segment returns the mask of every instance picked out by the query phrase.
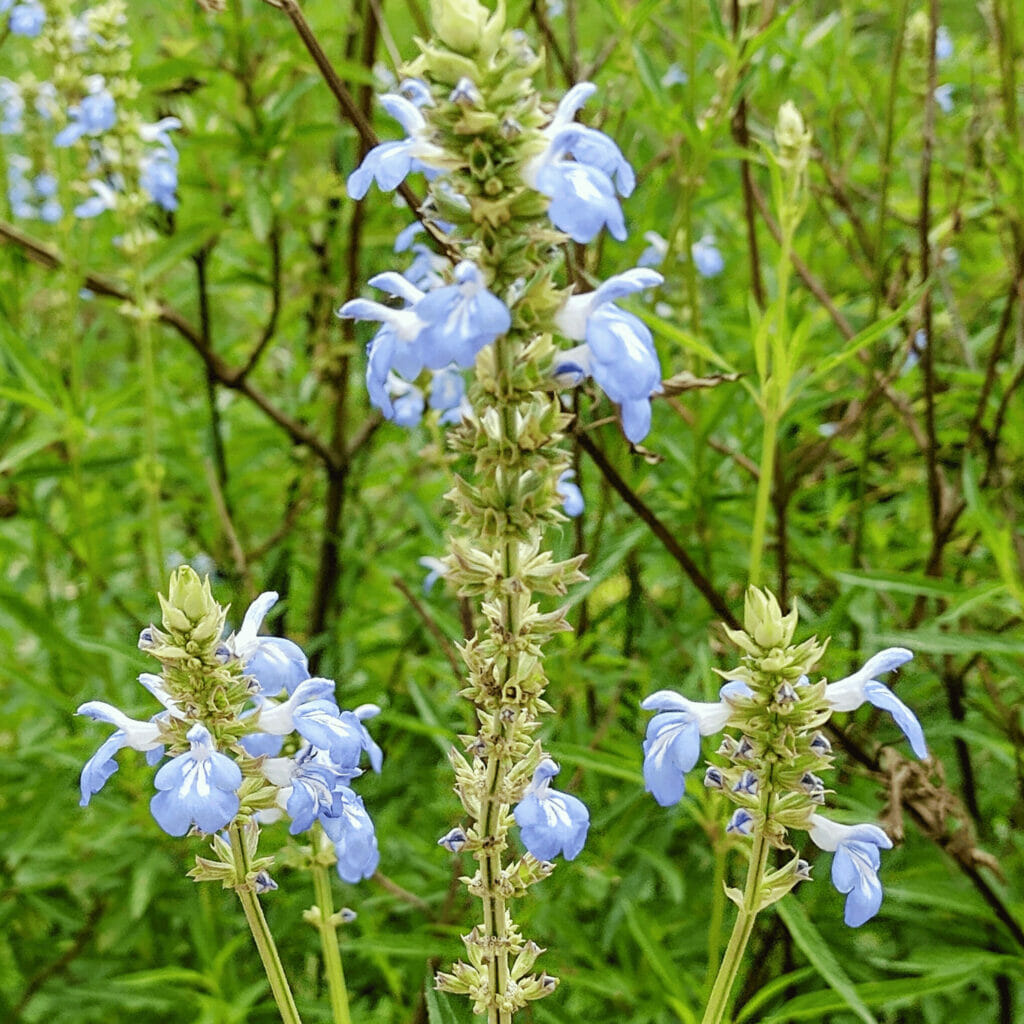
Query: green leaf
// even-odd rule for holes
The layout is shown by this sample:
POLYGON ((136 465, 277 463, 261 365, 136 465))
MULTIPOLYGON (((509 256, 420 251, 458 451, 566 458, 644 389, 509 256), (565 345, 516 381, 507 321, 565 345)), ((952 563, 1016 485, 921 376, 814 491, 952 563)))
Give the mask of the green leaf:
POLYGON ((827 942, 810 920, 801 904, 794 899, 786 899, 777 904, 779 914, 797 945, 817 971, 839 998, 839 1008, 850 1009, 865 1024, 879 1024, 859 995, 852 981, 843 969, 827 942))

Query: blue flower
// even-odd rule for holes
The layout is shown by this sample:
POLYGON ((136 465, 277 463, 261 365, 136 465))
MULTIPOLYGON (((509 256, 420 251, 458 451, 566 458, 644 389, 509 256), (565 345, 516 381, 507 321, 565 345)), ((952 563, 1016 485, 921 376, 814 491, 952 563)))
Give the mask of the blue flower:
POLYGON ((706 234, 691 245, 691 256, 698 273, 705 278, 713 277, 721 273, 724 268, 724 260, 717 246, 713 235, 706 234))
POLYGON ((478 351, 509 330, 512 316, 504 303, 486 288, 483 276, 474 263, 462 260, 453 270, 454 283, 429 292, 415 304, 416 313, 430 325, 422 338, 423 358, 427 368, 442 369, 453 363, 464 368, 473 366, 478 351))
POLYGON ((305 679, 296 686, 293 693, 283 702, 275 703, 261 694, 255 695, 256 708, 244 714, 243 718, 257 716, 255 720, 256 732, 269 734, 275 736, 284 736, 296 729, 295 716, 301 706, 309 702, 332 699, 335 687, 334 681, 318 677, 305 679))
POLYGON ((425 407, 425 400, 422 390, 418 387, 403 380, 392 372, 388 377, 387 385, 394 409, 393 421, 401 426, 412 428, 418 425, 422 418, 425 407))
POLYGON ((442 560, 432 556, 425 556, 418 559, 418 564, 428 570, 422 585, 424 593, 428 593, 436 583, 438 579, 443 578, 447 575, 448 567, 442 560))
POLYGON ((186 734, 192 748, 168 762, 158 771, 154 781, 159 792, 151 799, 150 809, 159 826, 171 836, 183 836, 194 823, 204 833, 214 833, 228 825, 238 813, 239 799, 236 792, 242 781, 241 771, 235 762, 215 749, 211 734, 204 726, 197 724, 186 734))
POLYGON ((578 243, 589 243, 605 226, 614 238, 622 242, 627 236, 624 218, 611 181, 603 171, 586 164, 560 159, 574 139, 566 132, 559 140, 560 149, 551 148, 546 161, 537 168, 535 175, 526 182, 551 199, 547 214, 554 225, 578 243))
POLYGON ((16 83, 5 77, 0 77, 0 135, 8 135, 17 133, 22 130, 22 120, 25 108, 24 100, 19 87, 16 83))
POLYGON ((80 784, 81 794, 80 806, 87 806, 92 795, 100 791, 119 766, 113 759, 115 754, 125 747, 148 752, 162 749, 160 715, 156 721, 144 722, 132 719, 115 707, 100 701, 90 701, 81 705, 75 713, 114 725, 116 730, 86 763, 81 774, 80 784))
POLYGON ((938 61, 943 61, 952 57, 954 52, 954 45, 951 36, 947 27, 943 25, 937 27, 935 50, 935 56, 938 61))
POLYGON ((436 106, 428 85, 423 80, 415 78, 408 78, 399 83, 398 92, 418 108, 436 106))
POLYGON ((649 722, 643 747, 644 757, 643 771, 646 791, 650 792, 661 806, 671 806, 679 802, 685 791, 685 776, 696 764, 700 756, 700 737, 712 735, 722 730, 730 719, 733 709, 726 700, 715 703, 694 702, 671 690, 660 690, 644 699, 640 708, 659 712, 649 722))
POLYGON ((595 84, 588 82, 581 82, 573 86, 561 100, 550 124, 545 128, 544 133, 550 140, 550 149, 556 150, 600 171, 610 180, 614 181, 620 196, 629 197, 635 186, 635 174, 616 144, 607 134, 574 122, 575 116, 585 103, 598 90, 595 84))
POLYGON ((362 773, 357 767, 342 768, 334 763, 327 752, 307 745, 301 748, 293 758, 270 758, 264 762, 261 769, 265 777, 281 790, 287 812, 292 821, 289 832, 294 835, 310 828, 315 820, 321 820, 341 813, 340 791, 348 786, 351 779, 362 773))
POLYGON ((880 908, 883 892, 878 877, 880 862, 879 849, 891 849, 892 842, 882 829, 872 824, 863 824, 851 826, 842 825, 816 814, 811 817, 810 838, 821 850, 834 853, 831 876, 837 890, 847 895, 844 916, 845 923, 851 927, 858 927, 874 916, 880 908))
POLYGON ((935 102, 943 112, 947 114, 952 113, 954 108, 953 93, 953 85, 948 83, 937 85, 933 94, 935 102))
POLYGON ((395 190, 411 171, 424 171, 430 175, 434 171, 429 162, 444 157, 443 151, 426 139, 426 122, 418 107, 403 96, 396 94, 385 94, 379 98, 386 111, 406 129, 407 136, 404 140, 384 142, 374 147, 367 155, 360 166, 348 178, 347 187, 350 197, 357 200, 362 199, 369 189, 374 180, 382 191, 395 190))
POLYGON ((897 668, 913 658, 912 652, 903 648, 888 648, 870 658, 860 670, 852 675, 826 686, 824 698, 834 711, 846 712, 855 710, 867 702, 878 708, 889 712, 909 742, 913 751, 918 758, 923 759, 928 756, 927 746, 920 722, 911 710, 886 686, 872 677, 897 668))
POLYGON ((686 85, 689 81, 688 73, 677 63, 671 63, 660 80, 661 85, 668 88, 674 85, 686 85))
POLYGON ((332 699, 316 699, 303 704, 293 712, 295 730, 311 744, 329 752, 332 760, 340 768, 353 768, 358 766, 361 751, 367 751, 373 771, 380 773, 382 767, 383 753, 362 722, 379 714, 380 709, 374 704, 364 704, 351 711, 341 711, 332 699))
POLYGON ((176 210, 178 206, 176 193, 178 182, 178 154, 167 132, 180 128, 182 123, 176 118, 167 117, 154 124, 141 126, 140 135, 144 142, 157 143, 155 147, 145 151, 139 162, 140 185, 153 202, 169 212, 176 210))
POLYGON ((574 859, 583 848, 589 827, 589 811, 577 797, 549 789, 550 781, 561 770, 554 761, 545 757, 538 766, 521 802, 514 808, 514 817, 520 829, 522 841, 532 856, 539 860, 552 860, 559 852, 568 860, 574 859))
POLYGON ((12 35, 34 38, 39 35, 46 21, 46 13, 41 3, 36 0, 26 0, 12 8, 10 13, 8 26, 12 35))
POLYGON ((648 244, 641 253, 637 261, 637 267, 657 267, 663 263, 668 252, 669 245, 667 240, 656 231, 648 231, 643 235, 648 244))
POLYGON ((379 863, 379 852, 373 824, 360 797, 350 789, 345 788, 338 792, 339 802, 338 813, 323 817, 321 821, 325 832, 334 844, 337 858, 337 871, 342 880, 351 884, 372 877, 379 863))
POLYGON ((338 315, 344 318, 379 322, 383 325, 369 344, 366 377, 368 391, 372 402, 388 419, 394 419, 395 411, 388 389, 389 374, 394 371, 407 380, 414 380, 423 369, 422 338, 429 325, 419 314, 416 306, 425 294, 412 283, 396 273, 388 272, 371 277, 370 284, 402 299, 406 304, 404 308, 396 309, 367 299, 355 299, 345 303, 338 311, 338 315))
POLYGON ((726 827, 726 833, 747 836, 752 835, 754 822, 753 816, 745 809, 739 808, 732 815, 726 827))
POLYGON ((571 469, 563 472, 558 478, 556 485, 556 491, 562 499, 563 509, 566 515, 576 518, 583 513, 585 506, 583 495, 578 485, 572 481, 576 473, 571 469))
POLYGON ((104 78, 98 74, 87 79, 88 92, 80 102, 69 109, 69 123, 54 139, 54 145, 58 147, 67 147, 85 136, 98 136, 111 129, 116 121, 116 105, 113 97, 106 87, 104 78))
POLYGON ((309 679, 307 658, 299 646, 286 638, 259 636, 258 632, 266 615, 279 598, 277 592, 264 592, 255 599, 246 611, 241 628, 227 640, 227 647, 243 664, 246 673, 255 677, 265 695, 276 695, 284 690, 291 694, 302 681, 309 679))
POLYGON ((449 367, 433 372, 431 383, 429 402, 430 408, 441 413, 438 421, 442 424, 459 423, 466 405, 466 385, 464 377, 456 368, 449 367))
POLYGON ((556 377, 570 375, 574 369, 580 376, 592 376, 612 401, 620 403, 624 433, 631 442, 640 443, 649 431, 651 417, 650 396, 660 391, 661 369, 650 330, 639 318, 620 309, 613 300, 658 285, 664 280, 660 273, 646 268, 635 268, 608 279, 594 292, 569 298, 555 318, 555 326, 567 339, 587 342, 583 346, 561 353, 554 369, 556 377))
POLYGON ((88 184, 95 194, 73 208, 74 215, 81 219, 89 219, 100 215, 108 210, 115 209, 117 202, 117 194, 108 184, 97 179, 93 179, 88 184))

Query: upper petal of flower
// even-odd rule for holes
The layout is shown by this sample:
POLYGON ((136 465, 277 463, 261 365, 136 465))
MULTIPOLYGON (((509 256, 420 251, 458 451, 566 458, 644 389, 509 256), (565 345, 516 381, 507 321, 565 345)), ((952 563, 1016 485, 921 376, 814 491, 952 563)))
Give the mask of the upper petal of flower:
POLYGON ((865 684, 877 675, 890 671, 902 665, 913 658, 913 653, 906 649, 897 647, 886 649, 870 658, 861 669, 851 675, 826 686, 825 699, 835 711, 851 711, 860 707, 866 700, 864 689, 865 684))
POLYGON ((113 725, 124 734, 124 745, 142 751, 151 750, 161 745, 160 737, 160 726, 153 722, 144 722, 132 719, 115 707, 107 703, 99 701, 92 701, 81 704, 76 713, 100 721, 106 722, 113 725))

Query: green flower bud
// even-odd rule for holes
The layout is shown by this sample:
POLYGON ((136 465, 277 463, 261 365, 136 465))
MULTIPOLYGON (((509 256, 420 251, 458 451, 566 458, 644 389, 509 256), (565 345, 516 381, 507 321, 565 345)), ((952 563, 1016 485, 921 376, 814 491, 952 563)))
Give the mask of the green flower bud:
POLYGON ((469 55, 474 54, 479 46, 489 14, 488 10, 475 0, 431 0, 430 6, 432 23, 438 37, 443 43, 459 53, 469 55))
POLYGON ((749 587, 745 596, 744 621, 745 632, 764 650, 790 645, 797 623, 797 612, 795 608, 788 615, 784 616, 774 595, 768 590, 762 591, 754 587, 749 587))
POLYGON ((812 132, 806 128, 801 114, 792 101, 787 101, 780 107, 774 134, 779 153, 779 163, 801 171, 806 165, 809 157, 812 132))

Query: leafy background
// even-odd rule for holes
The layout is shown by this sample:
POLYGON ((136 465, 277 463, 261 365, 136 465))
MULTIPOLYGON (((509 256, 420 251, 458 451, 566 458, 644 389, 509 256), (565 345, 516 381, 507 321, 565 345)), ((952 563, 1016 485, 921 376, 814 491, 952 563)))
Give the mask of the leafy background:
MULTIPOLYGON (((601 86, 585 117, 617 138, 640 178, 626 209, 631 238, 573 254, 582 273, 598 279, 635 264, 650 229, 671 236, 677 253, 712 232, 726 260, 722 275, 702 280, 689 260, 670 257, 652 317, 665 373, 745 375, 657 402, 647 450, 632 453, 599 396, 581 396, 575 452, 587 513, 551 540, 560 551, 587 550, 589 581, 570 597, 576 633, 553 647, 547 745, 594 817, 587 848, 516 911, 563 985, 527 1017, 539 1022, 699 1020, 708 966, 731 919, 717 882, 741 868, 721 829, 725 810, 694 781, 681 806, 663 811, 642 791, 639 698, 666 684, 697 698, 714 693, 713 667, 731 663, 718 623, 741 609, 762 420, 750 393, 753 322, 775 294, 779 260, 764 153, 780 102, 792 98, 815 133, 808 209, 797 236, 788 309, 805 337, 797 397, 782 425, 767 558, 771 586, 801 607, 801 633, 833 637, 822 671, 836 679, 883 645, 906 644, 917 653, 896 684, 923 721, 935 761, 919 769, 889 720, 862 710, 838 723, 834 803, 856 820, 882 819, 903 840, 884 860, 885 903, 876 921, 849 931, 826 864, 758 928, 737 1003, 737 1021, 1010 1022, 1021 1019, 1022 887, 1022 492, 1024 341, 1024 177, 1021 0, 941 5, 956 51, 937 71, 953 88, 953 110, 928 113, 927 60, 903 29, 920 5, 906 1, 768 3, 565 0, 564 8, 512 1, 510 20, 546 43, 545 94, 587 77, 601 86), (922 320, 922 238, 929 239, 932 328, 925 356, 907 361, 922 320), (689 81, 664 81, 674 63, 689 81)), ((151 667, 134 646, 172 562, 198 559, 234 615, 262 588, 282 593, 268 630, 301 641, 347 705, 381 703, 375 731, 388 756, 383 775, 360 782, 381 837, 381 875, 335 896, 359 912, 342 939, 357 1021, 462 1020, 466 1008, 428 992, 431 969, 457 955, 474 912, 437 840, 458 817, 445 751, 467 724, 452 650, 472 616, 440 588, 423 595, 418 557, 442 552, 449 459, 439 427, 381 424, 362 387, 364 331, 349 333, 332 312, 374 272, 397 265, 390 246, 409 212, 375 191, 357 206, 343 192, 361 146, 283 11, 252 0, 230 0, 226 12, 138 0, 128 12, 143 115, 182 118, 180 210, 152 221, 159 235, 143 273, 165 316, 156 329, 158 401, 146 412, 136 330, 116 295, 126 279, 115 217, 48 230, 0 215, 0 682, 0 1017, 20 1021, 270 1022, 276 1014, 232 894, 184 878, 202 843, 165 837, 147 813, 152 773, 133 754, 87 810, 78 808, 77 774, 101 736, 73 710, 92 697, 151 714, 134 676, 151 667), (158 523, 147 509, 146 429, 158 438, 158 523), (87 276, 95 297, 71 301, 87 276)), ((419 0, 312 0, 302 8, 341 79, 384 137, 395 136, 371 97, 426 23, 419 0)), ((267 909, 307 1021, 327 1020, 312 931, 300 917, 313 898, 306 878, 282 868, 267 909)), ((12 77, 36 59, 21 39, 0 38, 0 69, 12 77)), ((287 844, 283 831, 267 830, 267 847, 287 844)))

